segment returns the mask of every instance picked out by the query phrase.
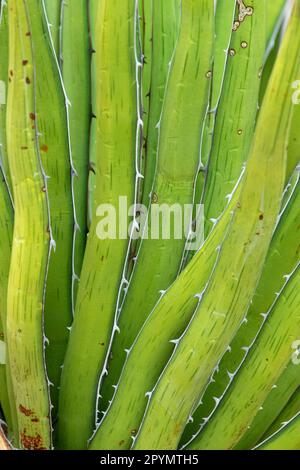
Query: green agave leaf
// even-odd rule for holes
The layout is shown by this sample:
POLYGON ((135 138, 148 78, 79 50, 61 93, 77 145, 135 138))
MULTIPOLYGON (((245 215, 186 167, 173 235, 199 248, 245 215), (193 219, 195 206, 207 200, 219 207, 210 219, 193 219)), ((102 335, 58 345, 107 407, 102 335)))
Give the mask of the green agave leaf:
POLYGON ((283 412, 286 416, 286 407, 290 408, 288 404, 296 389, 299 388, 300 384, 299 367, 291 361, 279 378, 264 402, 259 412, 255 416, 250 426, 246 431, 234 450, 245 450, 253 448, 257 443, 263 441, 269 437, 281 427, 283 422, 289 421, 300 409, 298 398, 298 410, 293 407, 292 413, 287 413, 290 415, 284 417, 283 412), (274 421, 274 425, 270 426, 274 421))
POLYGON ((287 184, 283 195, 282 202, 282 213, 283 213, 294 192, 296 187, 299 183, 300 175, 300 166, 298 165, 295 169, 292 175, 287 184))
MULTIPOLYGON (((216 5, 215 14, 215 38, 213 46, 213 59, 212 78, 209 105, 205 119, 204 127, 201 145, 199 170, 195 180, 194 197, 194 205, 193 219, 195 220, 197 216, 197 204, 202 198, 206 175, 207 175, 207 165, 211 149, 218 106, 224 82, 229 50, 233 29, 234 16, 236 11, 236 0, 219 0, 216 5)), ((193 250, 185 250, 183 257, 181 268, 182 270, 190 261, 195 253, 193 250)))
MULTIPOLYGON (((254 9, 257 15, 243 16, 242 10, 244 2, 219 0, 217 4, 216 17, 216 34, 212 92, 212 100, 208 116, 207 131, 204 135, 203 165, 208 165, 208 171, 202 200, 206 207, 208 223, 211 228, 210 218, 216 218, 220 209, 224 207, 226 195, 230 193, 239 175, 241 166, 247 157, 255 124, 255 120, 263 59, 265 54, 265 45, 273 40, 273 35, 283 17, 282 13, 284 0, 276 0, 270 7, 270 2, 248 2, 246 7, 254 9), (239 21, 240 13, 243 19, 239 21)), ((198 192, 201 197, 199 188, 198 192)))
POLYGON ((300 446, 300 413, 298 413, 289 423, 285 424, 281 430, 275 434, 258 448, 258 450, 299 450, 300 446))
POLYGON ((88 0, 89 21, 89 27, 90 37, 92 48, 96 47, 95 46, 95 42, 96 34, 95 36, 96 31, 97 19, 97 13, 101 0, 88 0))
POLYGON ((286 101, 291 82, 299 70, 299 55, 300 41, 295 41, 295 32, 298 26, 298 7, 294 15, 287 35, 261 111, 252 148, 248 162, 243 189, 228 236, 222 247, 217 267, 192 322, 179 342, 165 370, 151 395, 146 415, 134 445, 134 449, 176 449, 188 418, 208 383, 212 372, 218 365, 242 321, 260 275, 279 211, 284 182, 286 162, 286 143, 292 115, 292 103, 286 101), (293 37, 293 49, 289 46, 293 37))
MULTIPOLYGON (((139 12, 139 27, 137 33, 137 40, 139 44, 142 66, 141 71, 141 77, 139 77, 139 82, 141 85, 140 94, 141 104, 141 108, 143 115, 143 131, 140 144, 142 148, 141 153, 140 169, 143 176, 145 172, 144 170, 147 151, 147 135, 150 107, 151 89, 152 67, 152 60, 154 45, 154 39, 156 42, 156 35, 154 31, 154 27, 155 23, 153 10, 156 6, 154 0, 139 0, 138 10, 139 12)), ((144 184, 140 184, 138 200, 141 202, 142 190, 144 184)), ((153 171, 152 182, 150 177, 151 187, 153 183, 154 172, 153 171)))
POLYGON ((267 17, 267 35, 268 47, 271 48, 277 35, 277 33, 281 26, 284 16, 286 4, 286 0, 272 0, 272 2, 266 1, 267 17))
POLYGON ((145 50, 146 63, 143 70, 143 83, 144 103, 148 98, 148 114, 144 123, 144 150, 145 154, 143 196, 143 203, 149 205, 153 185, 157 160, 157 156, 159 136, 159 129, 158 124, 160 120, 163 106, 170 65, 178 37, 180 22, 180 0, 161 0, 155 1, 144 0, 144 5, 147 5, 148 17, 149 13, 150 3, 152 7, 151 69, 149 66, 149 61, 148 57, 150 53, 149 48, 145 50))
MULTIPOLYGON (((262 326, 263 320, 262 313, 269 311, 276 297, 276 293, 280 292, 285 282, 284 276, 292 271, 299 261, 299 238, 298 234, 300 227, 300 185, 298 172, 298 182, 277 225, 268 253, 260 280, 247 313, 247 322, 242 324, 229 348, 219 365, 218 370, 214 375, 214 379, 208 387, 198 407, 193 415, 193 421, 187 424, 182 440, 182 444, 188 442, 203 426, 218 405, 218 398, 223 396, 248 352, 262 326)), ((257 425, 252 433, 259 432, 259 426, 257 425)), ((261 425, 265 426, 266 420, 261 420, 261 425)))
POLYGON ((300 161, 299 158, 300 138, 299 134, 300 118, 300 105, 294 105, 295 110, 291 126, 289 143, 288 148, 288 157, 286 177, 289 178, 291 177, 295 169, 296 165, 298 165, 300 161))
MULTIPOLYGON (((178 40, 168 80, 161 119, 159 123, 159 142, 156 173, 152 196, 152 203, 149 218, 149 234, 152 230, 151 219, 155 204, 167 204, 170 208, 176 203, 182 210, 185 205, 193 203, 193 186, 199 160, 200 134, 208 102, 209 79, 206 71, 211 70, 212 46, 214 31, 214 1, 184 0, 182 4, 182 22, 178 40), (205 50, 201 49, 201 43, 205 40, 207 46, 205 50), (188 150, 187 157, 183 158, 188 150)), ((113 391, 112 387, 117 381, 126 357, 125 350, 130 348, 144 322, 159 299, 161 291, 165 291, 177 276, 185 244, 185 237, 176 238, 172 227, 169 238, 163 236, 163 229, 160 225, 157 238, 151 237, 142 241, 133 275, 118 322, 120 334, 115 337, 108 367, 108 379, 102 384, 101 393, 104 398, 104 403, 101 409, 105 410, 113 391), (147 296, 141 286, 145 280, 145 272, 147 272, 147 296)))
MULTIPOLYGON (((86 242, 87 228, 87 201, 89 154, 89 136, 91 112, 90 67, 90 49, 88 7, 86 0, 64 0, 62 10, 62 42, 61 46, 62 60, 62 75, 67 96, 70 103, 68 107, 72 162, 76 175, 73 181, 74 199, 77 226, 75 243, 74 264, 73 268, 76 276, 80 276, 86 242)), ((74 301, 76 297, 77 285, 74 294, 74 301)))
POLYGON ((6 348, 5 337, 1 319, 0 322, 0 404, 6 418, 11 428, 11 420, 10 409, 9 396, 7 387, 6 370, 7 365, 6 352, 6 348))
MULTIPOLYGON (((116 327, 114 323, 118 294, 125 285, 120 286, 128 245, 128 239, 117 236, 116 239, 100 239, 97 234, 100 214, 94 213, 86 250, 79 288, 74 321, 64 367, 61 389, 59 429, 59 446, 65 449, 78 449, 87 447, 87 441, 94 429, 98 380, 106 359, 107 351, 112 333, 116 327)), ((95 209, 102 204, 112 204, 119 214, 121 202, 119 196, 127 196, 128 206, 134 201, 136 135, 140 122, 137 115, 136 90, 136 66, 134 42, 136 27, 136 16, 135 3, 130 0, 102 0, 97 13, 96 38, 95 71, 98 84, 95 99, 95 108, 97 136, 97 177, 95 199, 95 209)))
MULTIPOLYGON (((275 433, 280 430, 283 425, 291 420, 295 416, 300 412, 300 388, 299 385, 297 389, 277 418, 274 421, 261 440, 264 441, 269 438, 275 433)), ((299 365, 292 363, 295 370, 299 365)), ((299 377, 299 370, 297 370, 298 374, 298 385, 300 380, 299 377)))
POLYGON ((259 95, 259 110, 260 108, 269 82, 278 53, 280 45, 282 38, 282 31, 280 27, 278 32, 276 29, 277 34, 274 39, 272 37, 271 43, 267 48, 266 56, 261 74, 261 83, 259 95))
MULTIPOLYGON (((238 18, 239 11, 242 5, 237 7, 237 1, 218 0, 216 11, 216 33, 214 59, 212 91, 212 100, 210 106, 211 111, 207 114, 201 154, 202 165, 196 182, 195 193, 195 201, 200 201, 203 197, 203 192, 210 152, 217 152, 216 146, 212 149, 212 141, 217 142, 218 138, 214 131, 217 115, 218 123, 223 123, 215 128, 217 132, 222 130, 221 125, 224 127, 220 139, 218 153, 223 156, 223 149, 232 143, 232 139, 226 140, 225 124, 229 122, 222 112, 222 107, 227 101, 232 104, 232 109, 234 109, 233 97, 243 105, 238 114, 234 113, 234 120, 243 116, 243 109, 247 109, 248 102, 245 98, 245 92, 236 87, 234 77, 242 77, 243 70, 245 74, 245 82, 252 72, 251 68, 264 51, 263 28, 260 33, 260 41, 251 40, 252 48, 256 50, 248 60, 248 69, 243 68, 239 70, 241 55, 237 55, 233 62, 229 53, 229 49, 236 50, 235 45, 240 50, 236 32, 239 27, 237 20, 234 24, 234 17, 238 18), (218 106, 222 90, 224 94, 219 117, 218 106), (261 46, 257 55, 257 43, 261 46), (229 46, 233 38, 232 47, 229 46), (234 34, 232 38, 232 30, 234 34)), ((273 36, 278 30, 283 20, 283 13, 284 0, 277 0, 273 2, 266 2, 267 17, 266 22, 266 35, 268 47, 272 52, 270 59, 264 67, 260 87, 260 96, 269 78, 269 70, 273 64, 272 58, 277 56, 277 49, 272 47, 274 40, 273 36)), ((249 95, 249 89, 253 90, 253 98, 249 108, 255 113, 255 109, 252 105, 256 106, 257 86, 257 80, 248 83, 246 99, 249 95)), ((238 153, 242 157, 236 160, 236 156, 231 160, 239 165, 243 158, 247 155, 247 151, 238 153)), ((183 266, 189 262, 194 253, 189 251, 185 256, 183 266)), ((213 161, 213 156, 209 177, 214 178, 213 161)), ((227 164, 227 171, 234 173, 239 166, 231 168, 227 164)), ((243 141, 247 137, 242 134, 238 140, 243 141)), ((245 148, 250 146, 249 140, 245 140, 245 148)), ((207 195, 209 184, 207 183, 204 195, 207 195)), ((221 199, 226 194, 221 187, 221 199)), ((223 107, 223 111, 228 110, 228 104, 223 107)), ((254 129, 255 119, 250 124, 254 129)), ((223 159, 218 158, 216 165, 220 159, 222 165, 223 159)), ((228 133, 231 127, 227 126, 228 133)), ((256 69, 253 73, 256 77, 256 69)), ((248 121, 246 115, 246 127, 248 121)), ((253 33, 255 28, 252 24, 253 33)))
POLYGON ((237 203, 240 192, 240 187, 238 187, 229 205, 220 220, 199 251, 178 278, 162 297, 144 324, 128 354, 118 385, 114 384, 115 394, 107 412, 105 413, 95 436, 91 443, 90 449, 104 449, 108 446, 117 449, 125 449, 129 448, 141 422, 147 405, 149 390, 152 390, 174 347, 172 339, 180 336, 189 322, 204 291, 218 258, 220 246, 226 236, 234 208, 237 203))
POLYGON ((51 448, 51 434, 49 388, 45 370, 44 353, 43 321, 45 284, 51 241, 49 230, 49 219, 47 195, 47 183, 39 155, 40 144, 38 138, 39 130, 35 102, 36 84, 35 80, 31 28, 28 22, 28 13, 27 6, 32 2, 22 2, 11 0, 9 11, 9 61, 10 79, 8 89, 7 122, 7 145, 13 188, 15 208, 14 230, 8 287, 7 310, 7 342, 14 402, 18 420, 19 447, 32 450, 51 448))
POLYGON ((1 216, 0 221, 0 256, 1 260, 0 275, 0 287, 1 291, 0 310, 0 344, 2 359, 0 362, 0 403, 4 413, 10 432, 13 432, 13 428, 9 398, 7 379, 7 355, 4 331, 4 327, 6 320, 6 302, 9 267, 12 236, 12 229, 13 211, 11 197, 11 184, 7 157, 6 138, 6 113, 7 93, 8 71, 8 33, 7 4, 1 1, 0 10, 0 169, 0 212, 1 216))
MULTIPOLYGON (((149 116, 150 93, 153 45, 153 9, 152 0, 138 0, 137 7, 138 17, 135 39, 137 60, 141 63, 137 71, 137 93, 139 112, 143 123, 139 133, 136 137, 137 152, 136 153, 136 166, 138 174, 143 176, 138 178, 136 186, 136 204, 142 204, 143 187, 145 182, 144 174, 147 148, 147 132, 149 116)), ((131 254, 127 258, 124 273, 126 279, 130 279, 135 262, 135 256, 132 254, 137 252, 141 240, 131 239, 130 244, 128 249, 131 254)), ((126 289, 119 301, 122 302, 126 293, 126 289)))
POLYGON ((285 0, 276 0, 272 2, 267 1, 266 5, 267 13, 267 45, 262 72, 259 102, 259 108, 263 100, 274 65, 276 60, 279 48, 282 38, 282 28, 286 18, 287 10, 285 0))
POLYGON ((237 19, 241 11, 237 10, 227 64, 225 77, 217 113, 216 122, 214 130, 212 147, 208 163, 208 169, 202 201, 204 206, 206 224, 205 233, 209 232, 213 226, 214 220, 218 218, 226 205, 226 198, 232 191, 240 174, 243 165, 247 159, 255 126, 262 64, 265 51, 266 37, 266 1, 253 0, 247 3, 250 15, 246 15, 241 23, 237 19))
POLYGON ((9 170, 6 141, 6 115, 7 95, 8 73, 8 30, 7 7, 7 3, 2 1, 1 0, 0 11, 0 158, 2 173, 9 187, 9 191, 12 192, 12 188, 9 170))
POLYGON ((289 279, 282 293, 275 304, 265 325, 251 352, 218 409, 199 435, 188 448, 193 449, 230 449, 235 446, 260 409, 268 395, 292 359, 292 345, 299 337, 300 331, 299 312, 299 302, 300 298, 299 289, 300 272, 299 265, 289 279), (245 384, 250 385, 245 388, 245 384))
MULTIPOLYGON (((209 111, 207 115, 201 153, 202 165, 196 184, 196 202, 200 201, 204 204, 205 226, 205 237, 213 227, 215 222, 226 206, 227 200, 236 184, 243 166, 247 159, 255 126, 258 103, 262 65, 265 52, 266 38, 266 7, 265 2, 256 0, 248 2, 249 14, 243 14, 242 5, 224 0, 217 3, 216 18, 216 31, 215 56, 213 72, 212 95, 209 111), (240 14, 243 21, 239 21, 240 14)), ((191 258, 193 252, 185 254, 184 266, 191 258)))
POLYGON ((1 261, 0 268, 0 403, 11 434, 16 433, 16 422, 14 422, 11 414, 10 397, 12 398, 12 391, 10 385, 10 378, 7 383, 8 366, 8 362, 6 342, 6 335, 5 331, 7 307, 7 291, 9 271, 12 240, 13 220, 13 208, 7 184, 1 169, 0 170, 0 257, 1 261))
POLYGON ((94 198, 96 187, 96 172, 97 150, 97 140, 96 111, 96 99, 97 79, 95 55, 96 55, 96 35, 97 15, 101 0, 89 0, 88 5, 89 29, 91 53, 91 110, 90 131, 89 154, 88 177, 87 210, 87 228, 90 229, 94 208, 94 198))
POLYGON ((45 6, 48 21, 54 48, 57 57, 60 62, 60 51, 61 53, 60 44, 61 11, 64 1, 65 0, 42 0, 45 6))
MULTIPOLYGON (((148 207, 151 202, 151 194, 154 182, 157 160, 159 135, 160 129, 159 125, 172 58, 178 37, 181 13, 181 0, 159 0, 155 2, 151 0, 140 0, 139 4, 140 10, 140 34, 141 52, 143 65, 141 77, 141 103, 143 114, 143 132, 141 136, 141 151, 140 172, 143 176, 138 189, 138 201, 148 207)), ((136 257, 134 255, 140 249, 140 240, 135 240, 131 245, 130 250, 132 254, 130 258, 126 277, 131 277, 135 264, 136 257)), ((102 408, 106 408, 107 404, 103 401, 102 408)))
POLYGON ((216 5, 215 18, 215 30, 214 53, 212 76, 211 94, 208 112, 207 114, 202 141, 200 171, 196 183, 196 193, 195 200, 200 202, 204 184, 205 170, 208 161, 211 148, 216 115, 225 77, 228 55, 233 29, 234 16, 236 11, 236 0, 219 0, 216 5))
POLYGON ((236 9, 236 1, 232 0, 228 1, 224 0, 219 0, 216 5, 215 20, 215 29, 216 33, 214 45, 214 58, 213 71, 212 90, 210 108, 212 110, 216 110, 219 102, 223 86, 227 63, 228 63, 228 56, 233 30, 233 25, 236 9))

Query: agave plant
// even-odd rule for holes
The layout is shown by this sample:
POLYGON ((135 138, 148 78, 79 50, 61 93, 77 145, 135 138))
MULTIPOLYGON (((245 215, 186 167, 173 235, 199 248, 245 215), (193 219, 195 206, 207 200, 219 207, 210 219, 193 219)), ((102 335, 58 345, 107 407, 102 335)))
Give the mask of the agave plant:
POLYGON ((300 449, 300 250, 299 239, 300 217, 299 167, 300 143, 300 0, 1 0, 0 39, 0 451, 13 448, 28 450, 197 450, 300 449), (176 216, 184 214, 178 237, 176 216))

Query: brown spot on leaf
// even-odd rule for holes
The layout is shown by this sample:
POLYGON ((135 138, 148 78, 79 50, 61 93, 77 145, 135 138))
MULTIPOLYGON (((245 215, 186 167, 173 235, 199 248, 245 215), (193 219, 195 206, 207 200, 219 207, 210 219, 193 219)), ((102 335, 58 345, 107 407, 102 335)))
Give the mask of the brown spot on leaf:
POLYGON ((40 151, 47 153, 48 151, 48 146, 44 144, 45 145, 42 145, 40 149, 42 150, 40 151))
POLYGON ((176 423, 174 429, 174 435, 177 436, 182 432, 182 427, 181 423, 176 423))
POLYGON ((29 116, 31 120, 35 121, 36 117, 34 113, 30 113, 29 116))
POLYGON ((19 411, 27 417, 33 416, 34 414, 34 412, 32 410, 28 409, 22 405, 20 403, 19 407, 19 411))
POLYGON ((47 450, 45 446, 43 444, 42 437, 37 433, 34 435, 28 435, 26 429, 25 429, 20 433, 20 437, 21 443, 23 448, 27 450, 38 451, 47 450))
POLYGON ((22 65, 25 66, 28 64, 28 60, 24 59, 22 62, 22 65))
POLYGON ((25 80, 26 84, 30 84, 31 82, 30 78, 28 77, 27 76, 25 80))

